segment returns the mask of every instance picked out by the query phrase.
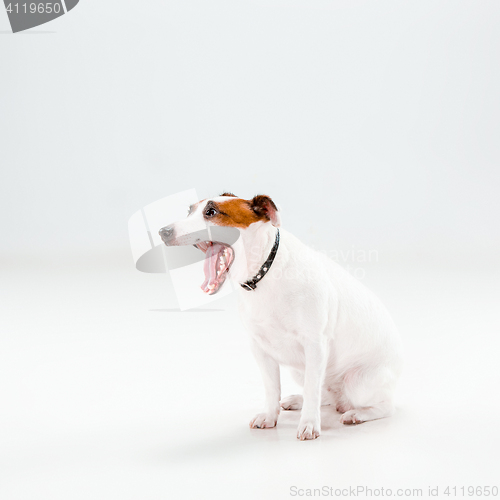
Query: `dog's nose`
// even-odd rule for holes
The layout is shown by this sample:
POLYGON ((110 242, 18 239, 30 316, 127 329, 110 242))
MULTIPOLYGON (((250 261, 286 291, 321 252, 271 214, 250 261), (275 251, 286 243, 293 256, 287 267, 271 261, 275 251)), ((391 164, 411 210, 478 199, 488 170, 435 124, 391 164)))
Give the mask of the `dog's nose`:
POLYGON ((162 227, 159 231, 159 234, 164 241, 171 237, 174 231, 174 228, 171 226, 167 226, 163 228, 162 227))

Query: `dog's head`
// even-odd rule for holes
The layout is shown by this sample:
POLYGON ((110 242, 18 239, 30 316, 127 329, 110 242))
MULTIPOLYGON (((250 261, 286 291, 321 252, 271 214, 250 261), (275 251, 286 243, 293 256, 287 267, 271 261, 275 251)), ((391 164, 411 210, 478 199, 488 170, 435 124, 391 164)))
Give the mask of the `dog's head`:
POLYGON ((250 200, 239 198, 231 193, 224 193, 216 198, 203 200, 189 207, 187 218, 164 227, 158 231, 164 243, 169 246, 194 245, 205 253, 205 280, 201 287, 204 292, 210 294, 216 293, 224 282, 228 272, 235 258, 235 251, 232 245, 239 238, 240 234, 245 234, 262 225, 280 226, 280 217, 278 209, 272 199, 265 195, 258 195, 250 200))

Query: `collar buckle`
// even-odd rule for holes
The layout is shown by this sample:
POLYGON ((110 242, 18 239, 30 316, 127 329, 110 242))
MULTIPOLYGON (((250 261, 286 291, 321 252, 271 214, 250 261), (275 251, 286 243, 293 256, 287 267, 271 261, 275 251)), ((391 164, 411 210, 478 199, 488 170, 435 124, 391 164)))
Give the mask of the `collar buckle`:
POLYGON ((252 284, 251 284, 247 282, 243 283, 240 283, 241 287, 246 290, 249 291, 253 291, 256 287, 256 285, 252 283, 252 284))
POLYGON ((280 233, 278 228, 277 230, 275 242, 267 259, 261 267, 258 272, 256 276, 249 280, 245 282, 240 284, 242 288, 248 291, 252 291, 256 289, 258 283, 264 276, 272 265, 278 249, 280 238, 280 233))

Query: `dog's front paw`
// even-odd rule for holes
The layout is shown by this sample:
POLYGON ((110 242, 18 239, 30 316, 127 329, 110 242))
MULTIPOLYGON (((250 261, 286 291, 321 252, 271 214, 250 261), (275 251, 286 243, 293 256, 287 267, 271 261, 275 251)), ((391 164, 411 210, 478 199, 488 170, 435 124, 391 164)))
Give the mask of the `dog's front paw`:
POLYGON ((268 428, 272 428, 276 426, 277 422, 278 415, 267 413, 259 413, 251 420, 249 424, 250 428, 257 428, 261 429, 268 428))
POLYGON ((312 440, 318 438, 321 434, 320 430, 320 426, 319 422, 309 421, 299 422, 297 433, 297 438, 302 441, 307 440, 312 440))

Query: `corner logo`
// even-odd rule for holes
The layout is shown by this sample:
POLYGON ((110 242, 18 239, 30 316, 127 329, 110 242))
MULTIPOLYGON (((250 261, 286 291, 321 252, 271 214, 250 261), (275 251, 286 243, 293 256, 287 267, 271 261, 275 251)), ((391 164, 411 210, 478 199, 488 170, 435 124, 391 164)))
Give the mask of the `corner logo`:
POLYGON ((34 1, 34 2, 4 0, 5 6, 13 33, 22 31, 44 24, 64 15, 78 4, 79 0, 34 1))

